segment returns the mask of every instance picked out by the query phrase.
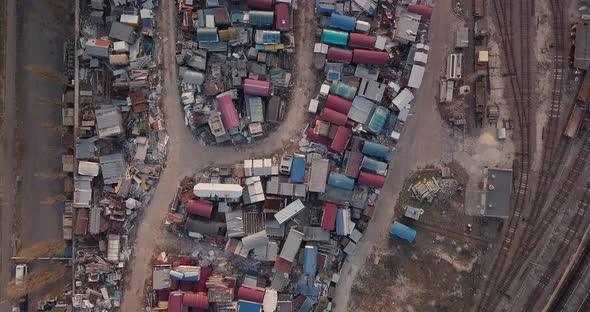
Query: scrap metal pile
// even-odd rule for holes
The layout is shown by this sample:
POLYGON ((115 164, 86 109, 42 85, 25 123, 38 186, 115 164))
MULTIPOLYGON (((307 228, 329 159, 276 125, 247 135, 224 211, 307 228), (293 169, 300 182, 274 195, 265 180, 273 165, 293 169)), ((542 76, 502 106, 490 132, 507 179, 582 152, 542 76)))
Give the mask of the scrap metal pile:
POLYGON ((276 127, 283 117, 286 108, 293 64, 292 57, 294 45, 291 29, 291 1, 256 0, 252 1, 224 1, 212 0, 204 1, 182 0, 178 12, 180 31, 177 43, 181 99, 185 114, 185 122, 203 144, 234 144, 249 143, 255 138, 263 136, 276 127))
MULTIPOLYGON (((250 159, 229 166, 209 168, 193 177, 186 177, 180 184, 166 221, 169 230, 179 236, 198 240, 194 251, 178 260, 155 263, 149 305, 155 309, 165 309, 175 312, 187 307, 215 311, 327 311, 333 310, 332 299, 343 263, 355 250, 374 213, 380 190, 384 186, 393 145, 397 142, 414 98, 407 79, 386 80, 382 77, 393 77, 390 52, 400 45, 411 45, 414 50, 427 51, 428 47, 422 43, 413 43, 417 37, 400 32, 401 39, 369 35, 371 26, 353 16, 336 14, 343 7, 335 1, 318 1, 317 9, 323 26, 321 43, 316 44, 316 60, 321 59, 326 78, 317 97, 310 102, 309 113, 318 112, 299 143, 300 154, 286 154, 268 158, 250 159), (200 249, 204 247, 218 249, 213 259, 200 249)), ((409 27, 417 29, 421 19, 418 14, 418 19, 408 21, 409 27)), ((413 78, 414 90, 421 79, 413 78)), ((398 10, 408 14, 403 6, 398 10)))
MULTIPOLYGON (((149 203, 158 181, 162 165, 165 160, 168 137, 164 129, 163 115, 159 107, 161 88, 160 73, 153 56, 155 48, 154 37, 154 8, 158 5, 156 0, 118 0, 114 1, 92 0, 81 4, 81 29, 79 49, 76 53, 79 60, 79 115, 74 117, 73 109, 64 112, 64 124, 75 126, 75 153, 64 158, 64 170, 73 173, 73 193, 64 213, 64 239, 73 241, 74 291, 72 301, 74 308, 86 311, 106 311, 119 309, 122 290, 122 280, 131 251, 129 239, 139 212, 149 203)), ((67 91, 67 98, 74 98, 73 91, 67 91)))

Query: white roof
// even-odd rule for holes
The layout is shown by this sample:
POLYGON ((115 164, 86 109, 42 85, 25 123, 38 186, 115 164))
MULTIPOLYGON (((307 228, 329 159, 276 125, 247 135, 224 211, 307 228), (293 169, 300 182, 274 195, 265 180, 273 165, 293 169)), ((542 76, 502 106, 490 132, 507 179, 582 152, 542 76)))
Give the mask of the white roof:
POLYGON ((323 95, 327 95, 329 94, 330 86, 329 84, 324 84, 326 83, 322 84, 321 88, 320 89, 320 94, 323 95))
POLYGON ((266 288, 264 297, 263 302, 263 311, 274 311, 277 309, 278 301, 278 294, 276 290, 270 288, 266 288))
POLYGON ((308 190, 311 192, 324 192, 326 188, 326 183, 328 175, 329 165, 329 161, 326 159, 314 159, 311 164, 310 177, 308 184, 308 190))
POLYGON ((317 99, 311 99, 309 104, 308 111, 310 113, 316 113, 317 111, 318 105, 319 103, 317 99))
POLYGON ((78 173, 82 175, 97 177, 99 173, 100 165, 99 163, 84 161, 79 161, 78 166, 78 173))
POLYGON ((408 87, 415 88, 415 89, 419 88, 422 82, 425 70, 425 67, 418 65, 413 65, 408 84, 408 87))
POLYGON ((394 104, 400 111, 408 105, 409 105, 414 98, 413 94, 408 88, 404 89, 392 100, 392 104, 394 104))
POLYGON ((223 198, 238 198, 242 196, 243 189, 241 185, 237 184, 230 184, 208 183, 199 183, 194 186, 193 191, 196 196, 206 198, 216 198, 214 197, 223 198))
POLYGON ((401 110, 398 116, 398 120, 402 122, 406 122, 408 115, 409 117, 410 108, 411 107, 407 106, 405 108, 401 110))
POLYGON ((377 36, 377 38, 374 47, 379 50, 384 50, 387 42, 387 37, 381 36, 377 36))
POLYGON ((414 56, 414 62, 419 62, 425 64, 427 63, 428 58, 428 54, 423 52, 416 52, 414 56))
POLYGON ((295 216, 298 213, 304 209, 305 207, 301 200, 297 198, 297 200, 291 203, 286 207, 278 212, 274 215, 275 219, 277 220, 279 224, 283 224, 284 223, 295 216))
POLYGON ((396 131, 392 131, 390 135, 391 138, 395 140, 399 140, 400 136, 400 133, 396 131))
POLYGON ((292 228, 291 228, 280 254, 280 257, 291 262, 293 262, 296 256, 302 241, 304 237, 304 234, 292 228))

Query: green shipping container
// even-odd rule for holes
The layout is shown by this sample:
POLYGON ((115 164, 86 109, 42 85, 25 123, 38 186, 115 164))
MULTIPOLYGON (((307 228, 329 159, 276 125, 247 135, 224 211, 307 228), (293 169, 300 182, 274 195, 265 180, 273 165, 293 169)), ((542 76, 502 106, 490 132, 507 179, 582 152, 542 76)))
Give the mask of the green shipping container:
POLYGON ((357 90, 357 88, 353 86, 343 83, 339 81, 333 81, 333 82, 330 89, 330 93, 334 94, 347 99, 351 100, 355 97, 357 90))
POLYGON ((322 35, 322 42, 330 44, 343 45, 347 45, 348 43, 348 39, 349 33, 347 32, 330 30, 328 29, 324 29, 322 35))

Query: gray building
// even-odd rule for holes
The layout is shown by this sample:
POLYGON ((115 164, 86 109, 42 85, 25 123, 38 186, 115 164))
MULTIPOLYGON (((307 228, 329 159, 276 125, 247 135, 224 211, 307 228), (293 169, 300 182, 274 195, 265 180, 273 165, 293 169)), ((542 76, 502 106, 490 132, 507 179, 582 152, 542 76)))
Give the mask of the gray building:
POLYGON ((484 216, 500 218, 508 218, 510 211, 510 203, 512 188, 512 170, 495 168, 490 168, 487 173, 486 190, 482 197, 482 202, 485 203, 484 216))

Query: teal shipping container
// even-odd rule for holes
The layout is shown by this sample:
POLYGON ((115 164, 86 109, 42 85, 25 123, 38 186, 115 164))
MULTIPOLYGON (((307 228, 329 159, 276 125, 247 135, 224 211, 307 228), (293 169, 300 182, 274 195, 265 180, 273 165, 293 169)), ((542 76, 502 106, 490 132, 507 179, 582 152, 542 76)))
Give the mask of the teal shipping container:
POLYGON ((355 96, 357 92, 357 87, 355 87, 339 81, 334 81, 331 86, 330 89, 330 93, 334 94, 346 99, 350 100, 354 99, 355 96))
POLYGON ((373 133, 377 134, 381 134, 385 125, 390 114, 390 112, 388 109, 381 106, 377 106, 367 126, 367 130, 373 133))
POLYGON ((322 33, 322 42, 330 44, 340 45, 344 46, 348 44, 348 39, 349 33, 347 32, 324 29, 322 33))

